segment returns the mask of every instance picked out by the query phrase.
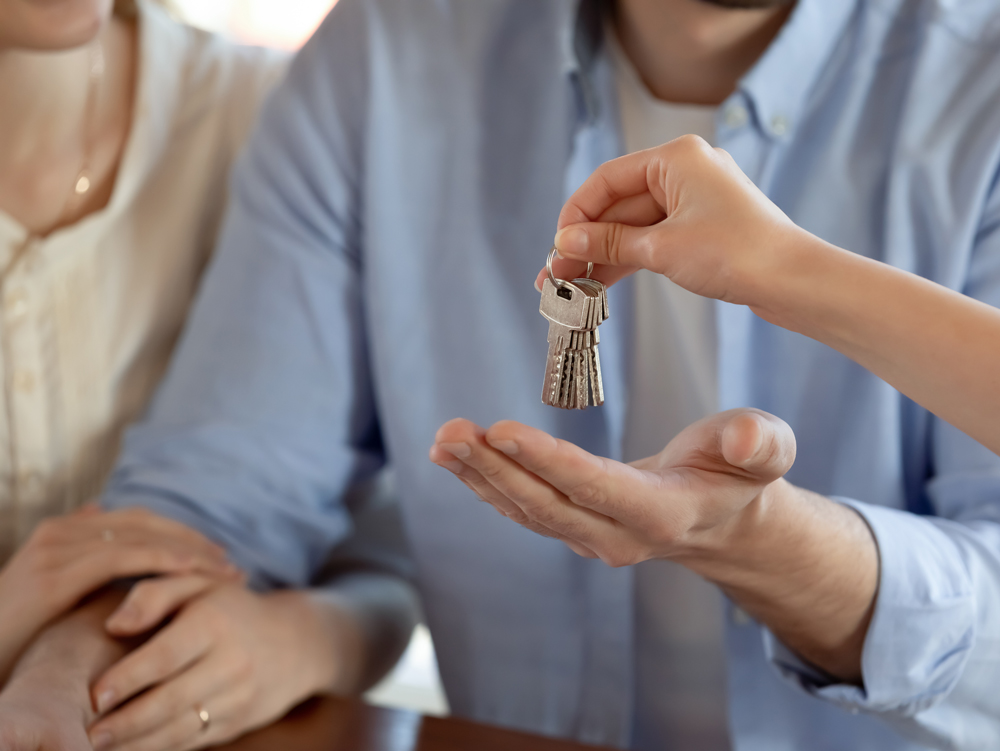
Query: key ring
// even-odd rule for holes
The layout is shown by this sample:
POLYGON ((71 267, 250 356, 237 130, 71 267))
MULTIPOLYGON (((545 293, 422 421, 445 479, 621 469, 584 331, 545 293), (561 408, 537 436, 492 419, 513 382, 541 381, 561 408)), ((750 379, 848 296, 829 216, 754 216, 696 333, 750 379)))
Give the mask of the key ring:
MULTIPOLYGON (((559 252, 554 244, 549 252, 546 263, 546 268, 549 280, 557 289, 562 287, 567 283, 564 281, 555 277, 553 272, 552 265, 555 255, 559 252)), ((592 273, 594 265, 593 262, 588 262, 586 276, 589 279, 592 273)))

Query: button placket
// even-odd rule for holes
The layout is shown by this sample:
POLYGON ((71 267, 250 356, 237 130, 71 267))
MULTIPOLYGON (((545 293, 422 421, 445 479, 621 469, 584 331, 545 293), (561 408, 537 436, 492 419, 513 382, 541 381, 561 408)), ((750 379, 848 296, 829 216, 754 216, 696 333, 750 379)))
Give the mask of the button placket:
POLYGON ((45 374, 38 316, 32 309, 32 277, 37 268, 37 263, 24 263, 12 269, 0 292, 3 298, 0 304, 3 316, 4 348, 8 413, 10 434, 9 438, 15 495, 19 503, 33 505, 43 501, 45 488, 44 471, 48 465, 49 427, 44 380, 45 374))

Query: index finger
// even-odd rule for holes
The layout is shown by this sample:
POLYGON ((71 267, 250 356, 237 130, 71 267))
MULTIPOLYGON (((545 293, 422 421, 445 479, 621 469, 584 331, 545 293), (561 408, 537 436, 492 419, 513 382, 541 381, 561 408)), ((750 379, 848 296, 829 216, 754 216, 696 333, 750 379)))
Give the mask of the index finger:
POLYGON ((557 231, 572 224, 596 221, 617 203, 651 192, 647 177, 647 167, 651 158, 650 150, 634 153, 613 159, 599 166, 570 197, 561 210, 557 224, 557 231))

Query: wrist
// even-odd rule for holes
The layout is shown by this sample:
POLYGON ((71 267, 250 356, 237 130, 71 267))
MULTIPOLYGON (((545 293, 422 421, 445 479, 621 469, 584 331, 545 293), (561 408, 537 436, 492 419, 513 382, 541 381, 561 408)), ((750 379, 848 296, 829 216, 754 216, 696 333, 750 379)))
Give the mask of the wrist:
POLYGON ((14 658, 49 619, 42 612, 37 598, 24 596, 23 589, 10 581, 6 571, 0 576, 0 662, 14 658))
POLYGON ((20 696, 32 696, 43 697, 46 703, 74 707, 79 711, 85 725, 93 722, 97 716, 90 698, 88 673, 77 665, 69 664, 64 660, 52 659, 36 655, 26 655, 26 659, 19 664, 3 690, 4 694, 20 696))
POLYGON ((742 301, 764 320, 781 327, 798 332, 816 302, 816 296, 831 272, 831 264, 835 264, 846 252, 790 222, 772 235, 770 252, 763 256, 763 261, 754 264, 745 272, 743 286, 746 295, 742 301))
POLYGON ((297 645, 295 658, 288 663, 292 668, 288 678, 294 682, 293 692, 300 698, 322 693, 350 693, 349 686, 353 685, 350 656, 357 653, 356 647, 345 643, 345 636, 350 630, 345 622, 350 617, 339 604, 323 598, 316 597, 307 589, 275 592, 264 596, 272 601, 267 605, 274 612, 281 613, 281 632, 284 643, 297 645))
POLYGON ((795 489, 785 479, 781 478, 768 484, 748 503, 735 514, 722 523, 691 536, 685 544, 681 553, 671 558, 715 584, 725 587, 740 579, 752 574, 752 568, 760 560, 760 547, 769 545, 775 523, 774 517, 781 513, 779 507, 788 502, 788 494, 795 489))

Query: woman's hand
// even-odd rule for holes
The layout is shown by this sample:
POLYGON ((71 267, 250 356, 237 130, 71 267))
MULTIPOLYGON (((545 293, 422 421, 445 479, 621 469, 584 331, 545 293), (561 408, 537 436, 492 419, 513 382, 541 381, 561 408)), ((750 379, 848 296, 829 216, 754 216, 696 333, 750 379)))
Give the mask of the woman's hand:
POLYGON ((142 509, 102 512, 92 506, 75 513, 43 521, 0 573, 0 673, 5 674, 18 654, 46 623, 66 612, 87 595, 116 579, 151 574, 201 572, 215 577, 236 578, 240 574, 226 559, 225 550, 190 528, 142 509))
MULTIPOLYGON (((588 261, 598 265, 593 276, 609 285, 640 268, 663 274, 682 287, 699 295, 742 304, 757 305, 758 288, 781 263, 782 250, 812 236, 799 228, 756 187, 725 151, 714 149, 698 136, 685 136, 664 145, 618 158, 601 165, 568 200, 560 214, 555 244, 562 259, 555 262, 554 270, 557 277, 571 279, 580 275, 588 261)), ((539 273, 537 284, 544 280, 545 270, 539 273)))
POLYGON ((199 748, 224 742, 277 719, 301 701, 331 684, 330 655, 336 652, 327 631, 317 625, 315 606, 304 591, 287 591, 261 595, 235 584, 217 584, 197 575, 141 581, 106 625, 116 637, 143 633, 175 611, 175 617, 152 638, 107 671, 92 687, 95 706, 103 716, 88 732, 95 750, 164 751, 199 748), (207 724, 198 715, 206 711, 207 724))
POLYGON ((764 491, 786 473, 795 458, 795 438, 786 423, 766 413, 747 409, 716 414, 686 428, 658 455, 627 465, 594 456, 574 445, 517 422, 503 421, 485 431, 466 420, 452 420, 439 430, 429 458, 457 475, 472 491, 514 521, 538 533, 560 539, 580 555, 600 558, 611 566, 629 565, 653 558, 680 558, 709 555, 727 545, 727 537, 739 529, 744 514, 757 514, 766 503, 764 491))

